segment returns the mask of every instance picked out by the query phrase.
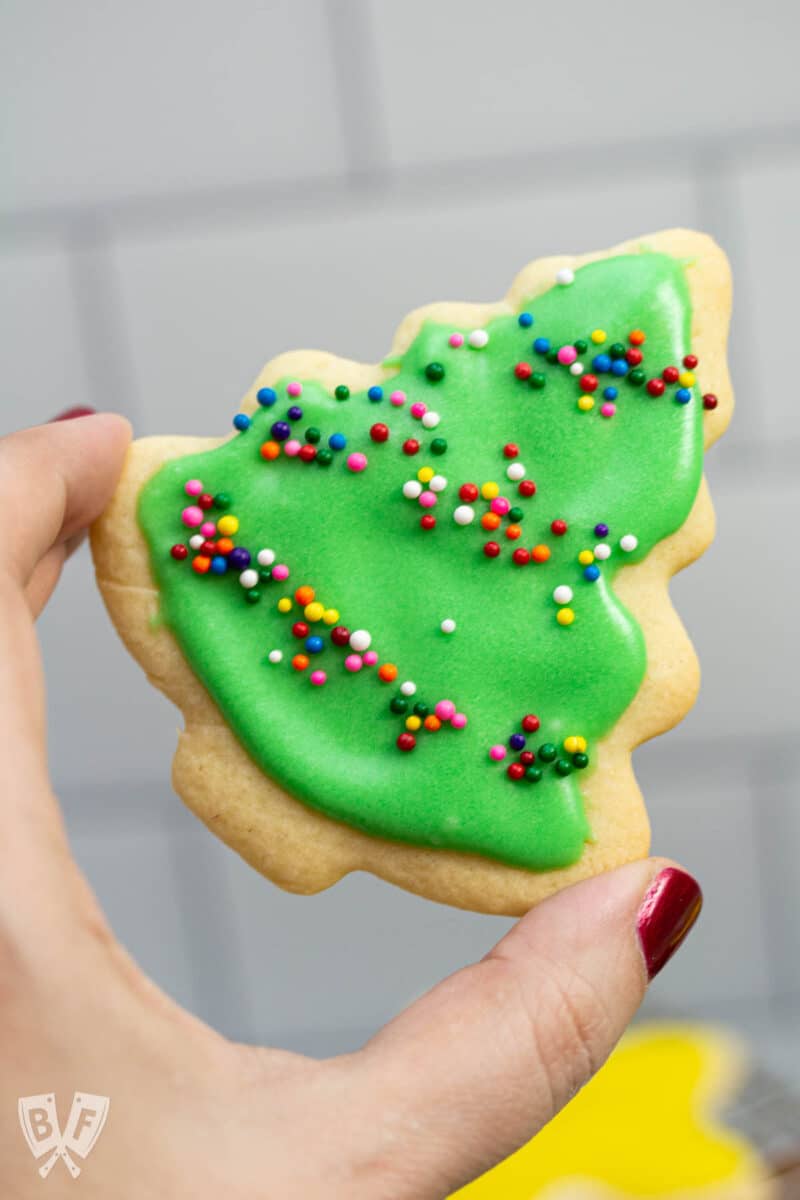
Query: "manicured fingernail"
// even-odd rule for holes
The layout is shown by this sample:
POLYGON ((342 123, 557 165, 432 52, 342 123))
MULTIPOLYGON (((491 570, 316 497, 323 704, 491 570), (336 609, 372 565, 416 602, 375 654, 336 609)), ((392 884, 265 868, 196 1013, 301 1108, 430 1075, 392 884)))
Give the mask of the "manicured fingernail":
POLYGON ((681 945, 699 915, 703 900, 701 888, 695 879, 684 871, 671 867, 663 870, 654 878, 643 900, 637 916, 637 929, 649 979, 653 979, 681 945))
POLYGON ((66 420, 74 419, 90 415, 95 415, 96 411, 94 408, 86 406, 74 406, 67 409, 50 419, 50 423, 66 420))

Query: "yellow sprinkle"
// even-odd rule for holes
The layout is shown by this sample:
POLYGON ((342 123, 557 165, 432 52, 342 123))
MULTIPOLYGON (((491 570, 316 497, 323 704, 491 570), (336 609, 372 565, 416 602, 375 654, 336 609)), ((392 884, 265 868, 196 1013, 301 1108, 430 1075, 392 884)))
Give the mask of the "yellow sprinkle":
POLYGON ((605 341, 607 336, 606 331, 599 329, 595 329, 591 334, 591 338, 592 342, 599 345, 605 341))
POLYGON ((556 615, 556 618, 559 624, 563 626, 567 626, 573 623, 575 616, 574 611, 568 607, 564 607, 559 609, 556 615))
POLYGON ((589 565, 594 561, 594 553, 590 550, 586 549, 579 553, 578 558, 579 563, 584 566, 589 565))
POLYGON ((322 619, 326 625, 333 625, 337 623, 340 615, 338 610, 334 609, 326 609, 323 613, 322 619))
POLYGON ((684 371, 679 376, 679 382, 682 386, 687 388, 692 387, 695 383, 695 376, 693 372, 689 371, 684 371))
POLYGON ((587 747, 587 743, 586 739, 582 736, 576 736, 574 740, 575 740, 577 747, 577 752, 585 753, 587 747))
POLYGON ((434 469, 430 467, 421 467, 417 473, 417 478, 421 483, 426 484, 432 479, 435 473, 434 469))
POLYGON ((239 522, 238 518, 232 515, 225 515, 218 520, 217 525, 218 532, 225 536, 234 535, 239 529, 239 522))
POLYGON ((323 618, 324 611, 324 607, 319 601, 314 601, 305 606, 304 613, 306 619, 312 622, 317 622, 323 618))
POLYGON ((421 718, 415 715, 412 715, 407 718, 405 722, 406 729, 413 732, 419 730, 422 723, 421 718))
POLYGON ((483 484, 481 488, 481 493, 484 499, 489 500, 496 498, 499 494, 499 487, 496 482, 490 481, 483 484))
POLYGON ((278 610, 282 613, 286 613, 290 611, 292 607, 292 600, 288 597, 283 597, 278 601, 277 606, 278 610))
POLYGON ((578 408, 583 412, 591 412, 594 407, 594 401, 591 396, 580 396, 578 399, 578 408))
POLYGON ((563 743, 563 747, 565 751, 571 754, 578 752, 578 739, 575 735, 566 737, 563 743))

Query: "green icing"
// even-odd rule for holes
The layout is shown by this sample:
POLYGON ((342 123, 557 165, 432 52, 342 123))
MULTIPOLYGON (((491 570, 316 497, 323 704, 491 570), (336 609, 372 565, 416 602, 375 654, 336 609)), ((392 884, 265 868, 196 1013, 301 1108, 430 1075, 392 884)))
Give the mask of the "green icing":
POLYGON ((578 733, 588 739, 589 758, 638 692, 647 658, 641 630, 611 589, 621 562, 638 561, 684 522, 695 498, 702 470, 702 406, 698 387, 688 405, 675 403, 673 387, 660 399, 604 374, 599 386, 618 385, 617 416, 605 420, 598 411, 578 411, 579 384, 566 368, 545 363, 530 347, 535 336, 547 336, 556 347, 604 328, 608 341, 580 356, 585 363, 636 327, 647 331, 644 365, 650 377, 688 352, 691 311, 683 264, 662 254, 644 253, 599 261, 577 270, 572 286, 557 286, 523 306, 536 317, 532 329, 521 328, 515 315, 490 322, 486 349, 449 348, 450 328, 428 321, 384 385, 385 399, 374 404, 361 392, 342 402, 308 379, 300 401, 287 400, 283 379, 274 407, 255 412, 252 427, 211 451, 170 461, 142 488, 139 513, 161 599, 162 617, 239 740, 261 767, 301 801, 361 830, 397 841, 470 852, 533 870, 559 868, 577 861, 590 834, 576 771, 563 778, 547 763, 540 783, 509 781, 506 766, 489 760, 488 747, 507 740, 527 712, 539 714, 542 730, 528 737, 528 749, 578 733), (249 605, 235 573, 201 576, 169 555, 170 546, 191 534, 180 521, 186 479, 199 477, 208 493, 228 492, 241 527, 234 541, 253 552, 269 546, 292 571, 288 583, 264 582, 261 602, 249 605), (368 629, 381 660, 399 666, 396 684, 379 683, 375 667, 348 674, 324 624, 312 627, 327 643, 311 664, 328 672, 327 685, 315 688, 289 661, 303 647, 290 632, 301 613, 279 614, 276 601, 307 583, 350 629, 368 629), (264 463, 258 448, 292 402, 303 406, 297 437, 309 426, 346 435, 349 443, 328 468, 284 457, 264 463), (466 729, 418 733, 416 750, 402 754, 394 744, 405 720, 388 709, 403 679, 417 682, 416 702, 449 698, 470 718, 466 729), (451 519, 461 483, 491 480, 525 513, 519 542, 482 530, 479 518, 489 505, 478 500, 474 524, 461 528, 451 519), (402 495, 402 484, 428 465, 449 480, 435 511, 436 530, 420 530, 421 506, 402 495), (607 522, 612 553, 595 584, 585 580, 576 555, 597 542, 592 529, 607 522), (514 441, 538 494, 522 500, 506 477, 502 446, 514 441), (512 549, 541 542, 553 550, 548 563, 518 567, 511 563, 512 549), (557 624, 553 589, 561 583, 573 588, 575 620, 569 628, 557 624), (522 359, 548 375, 543 391, 515 378, 512 367, 522 359), (416 399, 442 415, 438 429, 426 431, 408 410, 416 399), (391 437, 383 446, 370 442, 369 426, 378 420, 390 425, 391 437), (346 469, 347 453, 365 451, 370 466, 358 475, 346 469), (424 369, 431 360, 445 364, 445 380, 430 383, 424 369), (405 438, 418 437, 424 448, 412 459, 399 449, 405 438), (502 557, 490 561, 481 548, 490 537, 502 544, 502 557), (628 532, 639 538, 634 554, 622 554, 618 539, 628 532), (426 450, 434 437, 447 437, 447 452, 438 458, 426 450), (568 534, 556 539, 548 528, 555 517, 568 521, 568 534), (394 388, 406 390, 408 403, 398 410, 387 399, 394 388), (450 637, 439 630, 444 617, 458 622, 450 637), (272 648, 284 651, 279 666, 266 661, 272 648))

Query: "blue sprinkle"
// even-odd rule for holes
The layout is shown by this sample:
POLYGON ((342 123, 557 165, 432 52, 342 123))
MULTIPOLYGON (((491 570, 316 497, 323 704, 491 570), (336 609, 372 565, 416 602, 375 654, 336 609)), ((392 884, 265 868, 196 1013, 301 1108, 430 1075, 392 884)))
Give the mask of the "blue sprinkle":
POLYGON ((257 393, 257 401, 264 407, 272 406, 277 401, 277 393, 271 387, 263 387, 257 393))
POLYGON ((322 638, 316 635, 312 635, 305 639, 305 647, 308 652, 312 654, 320 653, 324 647, 324 643, 322 638))
POLYGON ((383 388, 379 386, 373 386, 369 388, 367 395, 370 401, 374 402, 378 402, 382 400, 384 395, 383 388))
POLYGON ((226 558, 222 556, 214 556, 211 561, 210 570, 214 573, 220 575, 224 574, 227 570, 228 566, 226 558))
POLYGON ((603 394, 604 398, 611 401, 615 400, 618 396, 618 389, 613 386, 609 386, 604 389, 603 394))
POLYGON ((687 404, 692 399, 692 394, 690 390, 685 388, 679 388, 675 394, 675 400, 681 404, 687 404))
POLYGON ((623 376, 628 373, 629 367, 626 361, 622 358, 614 360, 611 364, 611 373, 617 376, 623 376))
POLYGON ((345 435, 341 433, 335 433, 328 438, 328 445, 332 450, 337 451, 344 449, 347 443, 345 435))
POLYGON ((521 312, 518 317, 518 323, 523 328, 528 328, 534 324, 534 318, 532 314, 528 312, 521 312))
POLYGON ((236 429, 243 432, 249 428, 251 424, 251 418, 247 415, 243 413, 237 413, 233 419, 233 424, 236 429))
POLYGON ((540 337, 533 341, 533 348, 535 352, 544 355, 550 350, 551 346, 550 340, 548 338, 540 337))
POLYGON ((599 578, 601 573, 600 568, 593 564, 592 564, 585 567, 583 574, 585 579, 591 582, 596 582, 599 578))
POLYGON ((605 373, 611 370, 612 361, 609 355, 605 354, 597 354, 592 362, 592 366, 595 371, 601 373, 605 373))

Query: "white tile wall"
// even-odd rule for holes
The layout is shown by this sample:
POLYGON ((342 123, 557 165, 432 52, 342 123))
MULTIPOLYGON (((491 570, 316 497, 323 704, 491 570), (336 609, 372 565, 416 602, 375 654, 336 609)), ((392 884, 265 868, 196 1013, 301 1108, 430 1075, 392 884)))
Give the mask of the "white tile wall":
POLYGON ((89 0, 40 0, 4 7, 0 45, 0 92, 7 179, 0 193, 0 209, 21 210, 114 201, 202 189, 224 192, 229 186, 328 174, 341 166, 344 145, 337 110, 324 0, 283 0, 234 5, 175 0, 167 8, 151 0, 133 6, 117 0, 99 5, 89 0))
MULTIPOLYGON (((676 0, 668 6, 632 12, 624 0, 612 0, 600 9, 587 3, 576 5, 499 4, 491 8, 476 0, 410 0, 400 5, 371 0, 370 9, 384 82, 384 104, 392 158, 397 165, 551 150, 565 155, 599 142, 613 145, 631 139, 676 138, 671 163, 681 163, 681 138, 793 120, 800 114, 800 101, 794 82, 794 59, 798 22, 797 9, 772 0, 758 7, 676 0)), ((593 170, 582 183, 591 198, 599 171, 593 170)), ((616 158, 610 152, 606 170, 613 176, 616 158)))
POLYGON ((25 242, 16 249, 4 241, 0 246, 0 359, 2 363, 2 398, 0 402, 0 426, 3 432, 46 420, 65 408, 78 403, 86 403, 89 381, 73 284, 73 265, 66 251, 53 242, 32 246, 25 242))
POLYGON ((679 172, 669 179, 632 179, 595 188, 590 218, 582 220, 584 201, 580 192, 553 187, 524 188, 509 196, 463 196, 452 190, 429 197, 423 188, 399 199, 391 193, 358 199, 321 217, 163 237, 120 240, 114 258, 136 375, 137 407, 143 414, 143 432, 216 432, 226 429, 242 395, 268 357, 288 348, 321 348, 373 362, 387 352, 395 327, 407 311, 423 302, 444 299, 495 299, 504 294, 516 272, 532 258, 565 247, 579 251, 670 224, 691 224, 697 219, 692 178, 679 172))
MULTIPOLYGON (((673 585, 673 594, 704 662, 699 704, 683 726, 636 757, 654 823, 655 848, 684 860, 706 885, 706 912, 688 944, 655 986, 650 1005, 736 1021, 755 1036, 800 1006, 797 771, 790 754, 798 734, 795 528, 800 494, 790 448, 800 429, 787 371, 796 337, 793 283, 800 163, 791 135, 800 118, 794 67, 798 9, 774 0, 754 8, 679 0, 663 12, 584 2, 567 8, 456 2, 282 0, 230 7, 217 0, 138 5, 42 2, 6 6, 0 18, 0 105, 7 177, 0 192, 0 430, 88 401, 130 412, 140 433, 222 431, 262 362, 282 349, 314 345, 363 359, 379 358, 404 311, 428 299, 499 297, 520 265, 539 253, 588 249, 671 224, 703 224, 722 238, 736 268, 738 306, 734 352, 740 407, 732 432, 710 461, 720 531, 713 550, 673 585)), ((39 625, 48 677, 51 759, 79 857, 125 943, 160 983, 221 1030, 311 1051, 348 1049, 442 974, 484 953, 508 923, 443 909, 358 876, 316 899, 288 897, 264 882, 188 815, 167 786, 178 715, 146 682, 110 629, 83 550, 39 625)))

